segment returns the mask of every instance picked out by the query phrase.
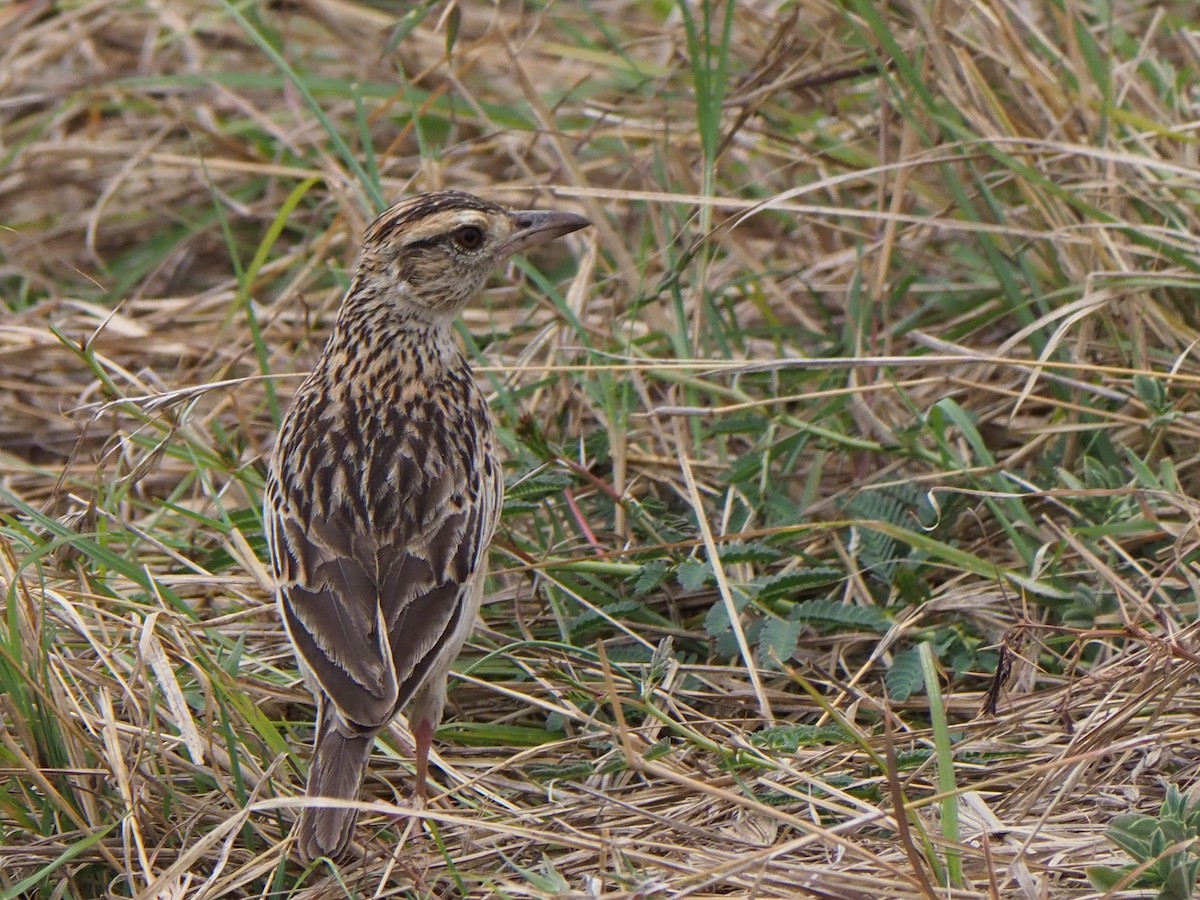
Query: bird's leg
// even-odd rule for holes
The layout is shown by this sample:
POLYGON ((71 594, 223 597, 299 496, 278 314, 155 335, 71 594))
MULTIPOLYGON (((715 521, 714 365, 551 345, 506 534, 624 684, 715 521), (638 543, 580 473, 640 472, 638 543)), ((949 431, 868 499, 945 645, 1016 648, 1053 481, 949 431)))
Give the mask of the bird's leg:
POLYGON ((422 717, 412 725, 412 730, 415 747, 416 789, 416 795, 422 807, 426 799, 426 785, 428 769, 428 759, 431 747, 434 730, 434 723, 426 717, 422 717))

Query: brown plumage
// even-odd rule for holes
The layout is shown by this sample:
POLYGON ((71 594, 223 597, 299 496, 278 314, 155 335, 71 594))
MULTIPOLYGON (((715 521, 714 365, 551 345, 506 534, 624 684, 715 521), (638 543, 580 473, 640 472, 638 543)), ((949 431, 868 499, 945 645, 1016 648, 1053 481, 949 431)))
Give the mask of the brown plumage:
MULTIPOLYGON (((331 338, 284 419, 271 462, 263 509, 281 615, 317 704, 317 728, 307 796, 357 800, 375 737, 406 706, 415 741, 418 792, 423 792, 431 737, 442 716, 448 671, 470 631, 481 600, 487 550, 499 516, 503 484, 488 406, 452 333, 452 322, 496 267, 515 253, 587 226, 587 219, 565 212, 509 211, 466 193, 444 191, 414 197, 387 210, 367 229, 356 276, 344 299, 331 338)), ((298 825, 298 850, 304 859, 345 854, 357 815, 349 808, 304 807, 298 825)))

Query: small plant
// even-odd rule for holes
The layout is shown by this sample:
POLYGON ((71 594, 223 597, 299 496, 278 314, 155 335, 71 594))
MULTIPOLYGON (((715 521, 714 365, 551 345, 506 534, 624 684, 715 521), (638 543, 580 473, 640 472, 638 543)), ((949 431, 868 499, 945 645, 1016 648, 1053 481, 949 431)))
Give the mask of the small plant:
POLYGON ((1175 786, 1170 786, 1158 817, 1136 814, 1123 815, 1113 820, 1108 830, 1109 839, 1132 856, 1135 864, 1121 867, 1099 866, 1089 867, 1088 876, 1093 886, 1101 890, 1111 890, 1116 887, 1157 889, 1158 900, 1183 900, 1193 897, 1200 865, 1200 802, 1189 808, 1188 801, 1175 786), (1139 872, 1132 881, 1122 884, 1135 871, 1139 872))

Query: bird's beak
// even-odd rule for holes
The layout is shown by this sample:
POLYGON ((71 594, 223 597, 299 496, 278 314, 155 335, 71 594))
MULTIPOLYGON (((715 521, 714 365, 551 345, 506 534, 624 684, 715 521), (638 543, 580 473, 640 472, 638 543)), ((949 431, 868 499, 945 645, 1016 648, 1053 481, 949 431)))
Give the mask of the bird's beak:
POLYGON ((577 214, 563 211, 546 211, 524 210, 511 213, 514 224, 514 230, 504 241, 498 249, 506 255, 514 255, 530 248, 579 230, 591 224, 589 220, 577 214))

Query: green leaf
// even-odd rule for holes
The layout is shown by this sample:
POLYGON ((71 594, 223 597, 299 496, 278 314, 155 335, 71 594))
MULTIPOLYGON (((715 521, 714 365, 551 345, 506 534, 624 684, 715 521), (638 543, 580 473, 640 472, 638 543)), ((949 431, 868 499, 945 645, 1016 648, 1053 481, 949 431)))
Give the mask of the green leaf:
POLYGON ((69 844, 61 854, 23 880, 11 885, 0 893, 0 900, 14 900, 19 897, 28 896, 25 892, 31 889, 76 857, 84 853, 104 838, 115 828, 117 823, 114 822, 98 828, 77 842, 69 844))
POLYGON ((621 617, 627 614, 640 611, 645 608, 643 603, 633 598, 604 603, 599 609, 586 608, 580 614, 569 621, 568 626, 569 632, 574 640, 578 641, 581 634, 595 627, 610 628, 610 621, 621 617))
POLYGON ((741 563, 757 563, 761 564, 773 562, 783 556, 783 552, 777 548, 764 543, 757 542, 738 542, 727 544, 719 549, 719 556, 723 564, 730 565, 741 563))
POLYGON ((446 25, 447 27, 445 43, 446 52, 448 56, 452 54, 459 34, 461 23, 461 9, 456 3, 449 11, 448 17, 446 25))
POLYGON ((564 488, 569 487, 573 482, 573 478, 568 474, 558 469, 545 469, 506 485, 505 492, 506 503, 510 500, 521 500, 530 501, 561 493, 564 488))
POLYGON ((765 666, 778 669, 792 658, 796 651, 799 637, 804 627, 803 622, 772 617, 765 624, 760 635, 759 646, 760 662, 765 666))
POLYGON ((710 564, 694 557, 689 557, 680 564, 676 572, 676 578, 680 586, 689 591, 699 590, 713 578, 713 572, 710 564))
POLYGON ((721 417, 712 422, 709 427, 714 434, 728 434, 747 433, 755 435, 761 435, 766 427, 768 420, 758 413, 741 413, 721 417))
POLYGON ((1200 860, 1189 859, 1186 853, 1174 853, 1160 861, 1160 865, 1165 865, 1167 869, 1159 896, 1160 900, 1189 900, 1193 897, 1196 884, 1197 868, 1200 860))
POLYGON ((885 683, 889 699, 896 702, 905 701, 922 687, 923 679, 919 652, 916 647, 897 653, 891 666, 885 675, 885 683))
POLYGON ((1132 383, 1135 391, 1140 400, 1154 413, 1160 413, 1168 407, 1168 400, 1167 393, 1161 380, 1142 374, 1133 375, 1132 383))
POLYGON ((553 863, 548 856, 544 855, 541 871, 523 867, 516 863, 510 861, 510 865, 526 878, 530 885, 539 892, 553 896, 563 896, 571 891, 571 885, 554 867, 553 863))
POLYGON ((436 732, 440 740, 448 740, 460 745, 487 747, 499 746, 516 747, 536 747, 563 739, 563 733, 545 728, 499 723, 463 721, 454 721, 440 726, 436 732))
POLYGON ((845 573, 842 569, 833 567, 811 567, 757 579, 752 584, 754 596, 761 602, 794 599, 796 595, 805 591, 838 583, 845 578, 845 573))
POLYGON ((673 745, 668 737, 657 742, 646 750, 642 755, 644 760, 648 761, 652 761, 663 758, 671 754, 673 750, 673 745))
MULTIPOLYGON (((1108 892, 1113 890, 1127 875, 1133 867, 1118 868, 1106 866, 1092 866, 1085 868, 1090 884, 1099 891, 1108 892)), ((1141 884, 1145 879, 1138 879, 1133 885, 1141 884)))
POLYGON ((645 564, 633 579, 633 593, 635 597, 641 597, 649 593, 659 586, 665 579, 670 570, 670 562, 665 559, 656 559, 645 564))
MULTIPOLYGON (((707 634, 713 637, 719 637, 730 631, 731 624, 725 602, 719 599, 709 610, 705 618, 705 629, 707 634)), ((740 613, 749 601, 748 597, 734 593, 734 606, 740 613)))
POLYGON ((766 727, 750 736, 751 744, 778 752, 793 753, 802 747, 806 747, 850 743, 852 738, 845 730, 836 725, 817 726, 807 725, 785 725, 766 727))
POLYGON ((863 607, 832 600, 816 599, 797 603, 792 609, 788 617, 792 620, 831 627, 836 629, 863 630, 884 633, 889 628, 888 620, 882 611, 875 607, 863 607))
POLYGON ((422 4, 418 5, 409 10, 398 20, 392 34, 386 44, 383 51, 385 55, 391 53, 426 17, 434 4, 434 0, 427 0, 422 4))
POLYGON ((1157 819, 1139 814, 1130 814, 1117 817, 1111 822, 1107 831, 1108 838, 1128 853, 1138 862, 1143 862, 1153 857, 1152 841, 1158 825, 1157 819))

